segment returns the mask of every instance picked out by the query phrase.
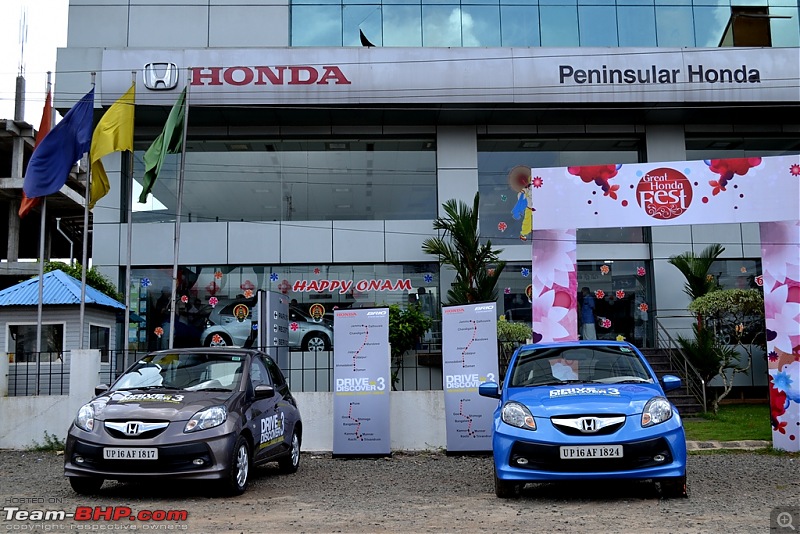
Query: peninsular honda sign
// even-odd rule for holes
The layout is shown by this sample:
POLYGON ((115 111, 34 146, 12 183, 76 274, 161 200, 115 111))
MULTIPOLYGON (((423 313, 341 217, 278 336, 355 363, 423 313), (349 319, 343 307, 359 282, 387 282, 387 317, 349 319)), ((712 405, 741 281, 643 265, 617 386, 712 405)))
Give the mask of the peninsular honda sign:
POLYGON ((130 71, 138 72, 144 88, 137 91, 137 105, 171 105, 185 85, 190 85, 189 105, 288 104, 327 104, 350 105, 373 103, 523 103, 754 102, 796 101, 800 85, 800 53, 798 48, 631 49, 587 48, 576 49, 538 48, 416 48, 412 58, 406 48, 281 48, 221 49, 107 49, 103 51, 99 100, 108 106, 130 87, 130 71))

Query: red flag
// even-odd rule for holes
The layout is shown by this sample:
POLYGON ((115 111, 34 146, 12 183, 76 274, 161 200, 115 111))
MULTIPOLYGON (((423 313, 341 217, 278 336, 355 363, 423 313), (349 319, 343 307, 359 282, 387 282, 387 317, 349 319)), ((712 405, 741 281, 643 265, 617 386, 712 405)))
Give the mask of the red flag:
MULTIPOLYGON (((51 123, 52 111, 51 93, 48 91, 41 120, 40 125, 35 138, 35 147, 39 146, 41 142, 51 129, 52 125, 51 123)), ((25 194, 23 189, 22 194, 22 199, 19 210, 19 217, 22 219, 35 207, 40 203, 40 197, 28 198, 25 194)))

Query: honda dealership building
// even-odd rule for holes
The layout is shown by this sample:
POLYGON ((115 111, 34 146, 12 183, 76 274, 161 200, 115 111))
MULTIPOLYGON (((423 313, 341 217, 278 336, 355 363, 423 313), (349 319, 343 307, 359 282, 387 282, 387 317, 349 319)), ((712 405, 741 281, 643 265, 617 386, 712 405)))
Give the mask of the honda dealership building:
MULTIPOLYGON (((215 306, 249 302, 258 289, 281 292, 296 300, 297 317, 322 318, 338 307, 418 303, 435 318, 454 275, 420 249, 447 199, 469 202, 480 192, 480 230, 508 263, 500 279, 498 309, 507 319, 530 322, 531 238, 516 207, 521 188, 508 177, 515 166, 538 168, 758 157, 800 153, 800 26, 797 0, 759 8, 749 18, 766 23, 766 46, 728 47, 740 7, 707 2, 630 1, 623 5, 577 1, 389 2, 187 0, 163 6, 131 0, 70 0, 68 47, 58 50, 55 105, 63 112, 91 88, 91 72, 96 72, 98 116, 136 81, 135 150, 131 161, 117 153, 105 159, 112 190, 92 211, 92 264, 124 286, 127 251, 127 200, 133 197, 131 310, 144 319, 129 328, 130 348, 155 349, 163 341, 154 333, 165 321, 157 299, 171 286, 180 156, 170 155, 146 204, 139 204, 144 151, 158 134, 181 91, 188 85, 188 128, 181 213, 176 344, 210 343, 205 329, 215 306)), ((726 248, 710 272, 724 288, 755 287, 761 264, 758 224, 735 224, 630 228, 621 220, 618 228, 578 229, 578 285, 597 293, 598 337, 653 346, 656 322, 677 332, 689 325, 683 275, 667 262, 670 256, 720 243, 726 248)), ((775 203, 788 201, 775 190, 775 203)), ((566 207, 579 200, 561 198, 566 207)))

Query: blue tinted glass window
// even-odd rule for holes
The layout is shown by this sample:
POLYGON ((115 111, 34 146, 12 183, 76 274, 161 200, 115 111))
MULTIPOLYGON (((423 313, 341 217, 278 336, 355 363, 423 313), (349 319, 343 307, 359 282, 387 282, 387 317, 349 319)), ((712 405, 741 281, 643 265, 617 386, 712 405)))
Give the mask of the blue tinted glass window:
POLYGON ((334 6, 318 5, 301 5, 292 7, 292 46, 342 46, 342 7, 338 5, 334 6))
POLYGON ((770 15, 777 16, 790 17, 792 18, 775 18, 771 19, 771 38, 773 47, 796 47, 800 46, 800 26, 797 21, 800 19, 800 10, 797 8, 780 8, 772 7, 769 9, 770 15))
POLYGON ((502 46, 508 47, 513 46, 540 46, 539 29, 539 11, 538 7, 532 6, 501 6, 501 20, 502 46))
POLYGON ((384 46, 392 46, 399 47, 403 46, 412 47, 418 47, 422 46, 422 22, 421 7, 418 5, 383 5, 383 30, 384 46))
POLYGON ((656 47, 656 36, 655 13, 654 7, 650 6, 620 6, 618 9, 618 22, 619 44, 622 47, 656 47))
POLYGON ((463 46, 492 47, 498 47, 501 45, 500 30, 500 15, 499 6, 462 6, 462 22, 463 28, 462 32, 463 46))
POLYGON ((422 11, 423 21, 423 46, 428 47, 458 47, 462 46, 462 19, 460 6, 456 5, 423 5, 422 11))
POLYGON ((672 6, 668 7, 662 6, 656 6, 657 42, 658 47, 691 47, 695 46, 693 20, 691 7, 672 6))
POLYGON ((694 7, 695 37, 696 46, 701 47, 718 47, 730 17, 730 6, 724 7, 694 7))
POLYGON ((540 6, 541 42, 542 46, 549 47, 570 47, 579 46, 579 42, 577 12, 577 8, 573 6, 540 6))
POLYGON ((366 38, 375 46, 383 46, 383 41, 381 31, 381 6, 372 4, 374 5, 345 5, 343 11, 343 46, 362 46, 360 39, 360 35, 359 30, 363 31, 366 38))
POLYGON ((616 11, 614 7, 608 6, 579 6, 578 11, 580 24, 579 28, 580 32, 580 46, 618 46, 616 11))

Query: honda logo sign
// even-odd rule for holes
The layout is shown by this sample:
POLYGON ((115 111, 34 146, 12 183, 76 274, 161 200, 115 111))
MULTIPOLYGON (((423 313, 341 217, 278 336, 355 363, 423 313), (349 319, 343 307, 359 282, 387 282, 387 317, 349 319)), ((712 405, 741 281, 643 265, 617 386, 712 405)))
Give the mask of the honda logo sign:
POLYGON ((152 90, 169 90, 174 88, 178 85, 179 71, 178 67, 175 63, 167 62, 153 62, 145 65, 143 71, 143 81, 146 88, 152 90))
POLYGON ((594 418, 582 418, 581 421, 581 431, 585 433, 593 433, 598 430, 597 425, 597 420, 594 418))
POLYGON ((134 436, 139 434, 139 423, 137 422, 129 422, 128 424, 127 422, 125 433, 128 435, 134 436))

